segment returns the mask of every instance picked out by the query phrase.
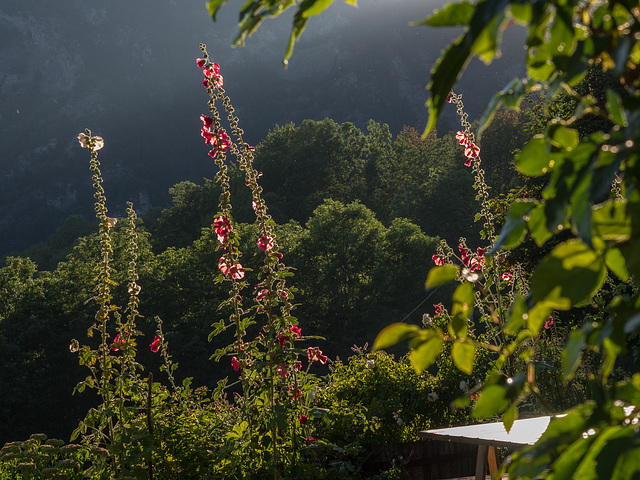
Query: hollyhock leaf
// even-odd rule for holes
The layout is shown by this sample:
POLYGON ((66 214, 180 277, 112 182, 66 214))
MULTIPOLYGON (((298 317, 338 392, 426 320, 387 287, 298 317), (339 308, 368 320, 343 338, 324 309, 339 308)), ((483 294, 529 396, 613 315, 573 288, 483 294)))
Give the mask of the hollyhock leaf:
POLYGON ((589 303, 591 297, 602 285, 606 276, 606 270, 598 254, 589 248, 579 240, 570 240, 555 247, 548 256, 543 259, 534 272, 531 278, 532 300, 536 302, 543 302, 552 308, 567 309, 573 306, 583 306, 589 303))
POLYGON ((559 148, 563 148, 567 151, 570 151, 577 147, 579 143, 579 135, 577 130, 568 128, 560 124, 551 124, 549 128, 548 134, 551 144, 559 148))
POLYGON ((518 418, 518 412, 516 404, 512 404, 503 414, 501 418, 505 429, 509 433, 514 423, 518 418))
POLYGON ((486 254, 491 255, 503 247, 509 249, 517 247, 522 241, 526 232, 527 216, 532 209, 536 206, 536 202, 531 200, 514 201, 507 212, 505 223, 495 244, 486 254))
POLYGON ((442 338, 438 335, 430 335, 422 342, 411 349, 410 358, 411 363, 416 373, 419 374, 433 364, 441 351, 443 342, 442 338))
POLYGON ((527 224, 531 236, 539 247, 545 244, 553 235, 547 228, 547 220, 545 208, 545 203, 540 203, 529 213, 529 220, 527 224))
POLYGON ((473 344, 464 342, 455 342, 452 347, 452 356, 454 364, 459 370, 470 376, 473 370, 475 354, 475 347, 473 344))
POLYGON ((622 127, 626 127, 628 123, 625 111, 620 97, 617 93, 610 89, 607 89, 606 93, 607 95, 607 110, 609 113, 609 119, 616 124, 622 127))
POLYGON ((507 322, 504 328, 504 332, 508 335, 515 336, 520 330, 525 323, 528 317, 528 313, 525 300, 522 296, 518 294, 515 299, 510 308, 507 322))
POLYGON ((517 170, 526 175, 531 177, 535 177, 543 175, 548 171, 551 158, 550 157, 549 148, 543 135, 538 135, 528 142, 524 147, 515 157, 516 165, 517 170))
POLYGON ((214 21, 216 20, 216 16, 218 12, 222 5, 226 4, 226 0, 211 0, 206 3, 206 6, 208 10, 210 15, 214 21))
POLYGON ((455 280, 458 274, 458 267, 451 265, 444 265, 442 266, 437 266, 430 269, 426 282, 425 286, 428 290, 442 284, 450 281, 455 280))
POLYGON ((303 17, 306 18, 317 15, 321 13, 330 6, 333 0, 307 0, 300 4, 300 10, 303 17))
POLYGON ((494 416, 505 410, 509 404, 506 388, 500 385, 491 385, 483 388, 482 394, 478 399, 472 412, 472 415, 477 418, 485 418, 494 416))
POLYGON ((542 302, 537 302, 527 313, 527 326, 530 331, 534 333, 539 331, 548 320, 548 318, 552 310, 552 308, 542 302))
POLYGON ((395 323, 386 327, 381 331, 379 332, 374 341, 372 350, 374 351, 390 347, 405 339, 415 336, 420 330, 418 326, 404 323, 395 323))
POLYGON ((605 256, 605 263, 609 270, 615 274, 618 278, 624 282, 628 281, 630 275, 626 267, 626 260, 619 248, 611 248, 606 251, 605 256))
POLYGON ((425 25, 434 26, 452 26, 467 25, 471 20, 475 6, 471 3, 466 1, 462 1, 457 3, 450 3, 446 5, 441 9, 436 11, 429 17, 421 21, 412 23, 413 26, 425 25))
POLYGON ((586 343, 587 332, 583 329, 571 331, 566 345, 562 352, 562 368, 564 377, 568 379, 573 377, 582 355, 582 351, 586 343))

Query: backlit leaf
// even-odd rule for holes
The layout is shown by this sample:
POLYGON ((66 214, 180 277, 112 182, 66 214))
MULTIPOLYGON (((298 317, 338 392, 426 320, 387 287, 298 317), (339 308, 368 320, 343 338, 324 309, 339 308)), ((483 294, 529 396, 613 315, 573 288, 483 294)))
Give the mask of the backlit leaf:
POLYGON ((415 325, 403 323, 395 323, 388 326, 378 333, 373 344, 373 351, 390 347, 401 341, 409 338, 418 333, 420 329, 415 325))
POLYGON ((475 347, 473 344, 464 342, 454 342, 452 348, 452 356, 454 364, 459 370, 470 376, 473 370, 475 354, 475 347))
POLYGON ((426 286, 427 289, 433 288, 439 285, 456 279, 458 272, 458 267, 451 265, 443 265, 441 266, 433 267, 429 272, 427 277, 426 286))

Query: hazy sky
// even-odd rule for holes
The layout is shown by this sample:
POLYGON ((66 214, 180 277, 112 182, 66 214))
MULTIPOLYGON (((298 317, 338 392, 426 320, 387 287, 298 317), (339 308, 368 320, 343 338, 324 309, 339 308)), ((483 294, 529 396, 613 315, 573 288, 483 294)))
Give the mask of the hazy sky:
MULTIPOLYGON (((204 0, 58 0, 53 8, 50 0, 3 0, 0 6, 0 254, 15 247, 17 234, 27 244, 39 235, 46 238, 68 213, 91 214, 92 199, 87 173, 87 154, 78 147, 76 135, 86 127, 105 137, 106 145, 102 153, 106 192, 116 214, 129 199, 141 208, 167 203, 167 187, 186 179, 197 181, 215 174, 199 134, 199 115, 206 112, 207 97, 194 59, 200 55, 199 43, 206 43, 211 56, 219 65, 249 143, 258 143, 275 125, 329 117, 340 123, 350 120, 363 129, 370 118, 389 125, 395 134, 405 125, 422 128, 427 119, 425 87, 430 70, 442 49, 460 33, 459 29, 408 26, 410 21, 423 19, 444 2, 417 0, 360 0, 358 9, 337 1, 322 15, 311 19, 286 71, 280 64, 288 41, 292 13, 266 22, 242 48, 231 48, 241 1, 229 0, 215 24, 208 15, 204 0)), ((478 116, 491 95, 521 71, 522 43, 508 39, 503 58, 488 68, 474 61, 458 87, 473 118, 478 116)), ((454 112, 447 113, 451 126, 456 121, 454 112)))

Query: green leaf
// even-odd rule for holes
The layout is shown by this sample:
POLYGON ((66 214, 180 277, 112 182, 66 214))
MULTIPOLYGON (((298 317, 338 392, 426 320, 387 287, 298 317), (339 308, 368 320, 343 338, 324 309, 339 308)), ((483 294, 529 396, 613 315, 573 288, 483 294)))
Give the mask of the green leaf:
POLYGON ((605 256, 605 263, 609 270, 615 274, 618 278, 624 282, 628 281, 630 275, 627 269, 625 264, 626 260, 619 248, 611 248, 606 251, 605 256))
POLYGON ((625 111, 620 96, 614 91, 608 88, 606 92, 607 97, 607 101, 606 106, 609 113, 609 117, 611 121, 618 125, 622 127, 627 127, 628 123, 625 111))
POLYGON ((544 175, 551 168, 550 164, 551 158, 549 152, 549 148, 543 135, 537 135, 525 145, 523 149, 517 154, 515 158, 517 170, 525 175, 533 177, 544 175))
POLYGON ((441 266, 434 267, 429 271, 425 286, 428 289, 433 288, 444 283, 451 281, 456 279, 458 272, 458 267, 451 265, 445 265, 441 266))
POLYGON ((527 325, 529 330, 534 334, 539 331, 547 320, 552 310, 553 309, 544 303, 540 302, 534 305, 527 313, 527 325))
POLYGON ((606 269, 596 253, 579 240, 570 240, 555 247, 548 256, 541 261, 531 278, 532 298, 533 302, 544 302, 547 306, 565 310, 573 306, 587 305, 591 297, 602 285, 606 276, 606 269))
POLYGON ((462 25, 466 26, 471 20, 475 7, 473 4, 467 1, 462 1, 457 3, 450 3, 444 6, 444 8, 440 10, 436 10, 431 16, 421 21, 412 23, 413 26, 424 25, 435 26, 439 27, 446 26, 458 26, 462 25))
POLYGON ((496 415, 505 410, 509 404, 506 394, 506 389, 500 385, 491 385, 483 388, 482 393, 477 400, 474 408, 472 414, 474 417, 481 418, 491 417, 496 415))
POLYGON ((567 151, 571 151, 579 145, 579 135, 577 131, 578 130, 570 129, 560 124, 551 124, 549 128, 548 134, 551 144, 559 148, 563 148, 567 151))
POLYGON ((507 249, 514 248, 520 244, 525 236, 526 230, 527 216, 536 204, 534 201, 524 200, 519 200, 512 203, 507 213, 505 223, 495 244, 487 254, 491 255, 503 247, 507 249))
POLYGON ((206 6, 208 10, 210 15, 214 21, 216 20, 216 16, 222 5, 226 4, 226 0, 211 0, 206 3, 206 6))
POLYGON ((594 236, 598 236, 603 240, 608 242, 621 243, 628 241, 631 237, 632 229, 632 221, 631 217, 627 211, 627 201, 611 201, 594 207, 592 211, 592 224, 594 232, 594 236))
POLYGON ((562 352, 562 361, 563 375, 567 378, 572 378, 578 365, 582 351, 586 343, 586 333, 583 329, 570 331, 569 339, 565 347, 562 352))
POLYGON ((504 332, 508 335, 515 336, 526 322, 528 315, 526 303, 524 298, 518 294, 511 306, 509 311, 508 320, 504 328, 504 332))
POLYGON ((441 351, 443 342, 442 338, 438 335, 432 335, 412 349, 410 353, 410 360, 416 373, 419 374, 433 364, 441 351))
POLYGON ((410 338, 417 334, 420 330, 418 326, 404 323, 395 323, 388 326, 378 333, 374 341, 373 350, 374 351, 390 347, 403 340, 410 338))
POLYGON ((546 204, 544 203, 540 203, 531 211, 527 225, 531 236, 539 247, 543 246, 553 235, 547 228, 547 220, 545 208, 546 204))
POLYGON ((474 344, 463 342, 454 342, 452 348, 452 356, 454 364, 459 370, 468 375, 472 374, 474 364, 475 352, 476 349, 474 344))
POLYGON ((518 418, 518 412, 516 404, 514 403, 504 412, 502 416, 502 420, 504 427, 507 432, 511 432, 510 431, 514 423, 518 418))
POLYGON ((309 3, 304 1, 300 6, 300 10, 303 17, 306 18, 322 13, 325 9, 329 7, 334 0, 314 0, 309 3))
POLYGON ((472 284, 466 282, 459 285, 454 292, 453 297, 452 315, 453 317, 448 326, 450 331, 451 335, 457 338, 465 338, 467 334, 468 324, 468 319, 474 307, 475 301, 475 291, 472 284))

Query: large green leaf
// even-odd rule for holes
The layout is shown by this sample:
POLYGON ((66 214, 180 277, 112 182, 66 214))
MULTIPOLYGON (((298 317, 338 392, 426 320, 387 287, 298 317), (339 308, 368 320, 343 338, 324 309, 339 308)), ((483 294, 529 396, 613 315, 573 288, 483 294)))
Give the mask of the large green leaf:
POLYGON ((417 374, 419 374, 433 364, 440 353, 442 348, 443 341, 441 335, 429 335, 422 341, 411 349, 410 356, 410 360, 417 374))
POLYGON ((458 268, 453 265, 444 265, 440 266, 434 267, 429 271, 427 278, 426 283, 426 288, 430 289, 442 284, 456 279, 458 272, 458 268))
POLYGON ((549 168, 552 168, 551 159, 548 146, 544 136, 540 135, 530 140, 521 151, 515 157, 517 169, 525 175, 534 177, 543 175, 548 172, 549 168))
POLYGON ((483 388, 482 393, 477 400, 474 408, 472 412, 472 416, 479 418, 485 418, 497 415, 506 409, 509 405, 509 401, 507 398, 507 391, 505 387, 501 385, 491 385, 483 388))
POLYGON ((452 356, 454 364, 459 370, 468 375, 471 375, 473 370, 474 364, 475 352, 476 350, 475 345, 465 342, 455 342, 452 347, 452 356))
POLYGON ((547 306, 565 310, 573 306, 579 306, 587 304, 592 296, 603 284, 606 274, 606 270, 600 257, 582 242, 578 240, 570 240, 555 247, 551 252, 537 267, 531 279, 532 298, 533 302, 544 302, 547 306))
POLYGON ((425 25, 441 27, 444 26, 452 26, 467 25, 471 20, 475 8, 474 4, 467 1, 461 1, 456 3, 450 3, 445 5, 443 9, 434 11, 434 13, 429 17, 421 21, 412 23, 412 25, 425 25))
POLYGON ((420 330, 418 326, 404 323, 395 323, 386 327, 381 331, 379 332, 374 341, 373 348, 374 351, 390 347, 417 334, 420 330))
POLYGON ((487 254, 491 255, 503 247, 509 249, 514 248, 520 244, 525 236, 528 217, 529 212, 538 204, 532 200, 519 200, 512 203, 507 213, 505 223, 495 244, 487 254))

